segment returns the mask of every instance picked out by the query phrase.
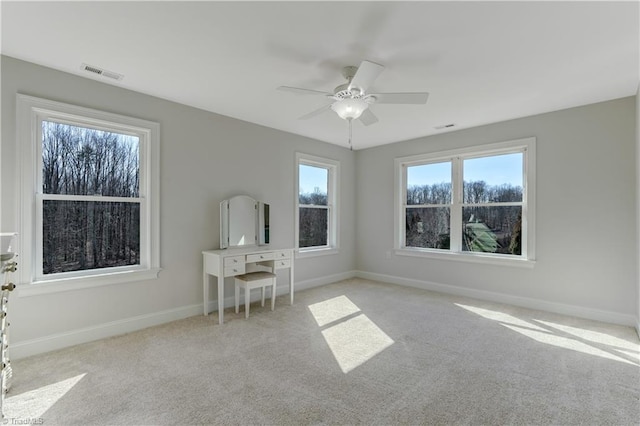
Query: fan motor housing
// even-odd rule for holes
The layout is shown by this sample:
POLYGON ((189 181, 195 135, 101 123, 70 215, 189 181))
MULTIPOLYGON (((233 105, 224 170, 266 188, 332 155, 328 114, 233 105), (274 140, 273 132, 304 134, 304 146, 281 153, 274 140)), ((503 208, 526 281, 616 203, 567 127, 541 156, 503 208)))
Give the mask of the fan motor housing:
POLYGON ((349 90, 349 86, 359 67, 353 66, 345 66, 342 70, 342 74, 345 79, 347 79, 347 83, 337 86, 334 90, 334 95, 339 97, 340 92, 344 92, 350 90, 352 96, 362 95, 363 93, 360 88, 353 87, 349 90))
POLYGON ((342 74, 344 78, 350 81, 355 75, 358 69, 358 67, 354 66, 345 66, 342 70, 342 74))

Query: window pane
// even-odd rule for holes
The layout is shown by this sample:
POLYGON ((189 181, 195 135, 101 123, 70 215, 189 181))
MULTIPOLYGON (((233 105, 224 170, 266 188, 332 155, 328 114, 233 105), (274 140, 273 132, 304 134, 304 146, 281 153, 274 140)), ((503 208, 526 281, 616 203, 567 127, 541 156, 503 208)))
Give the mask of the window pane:
POLYGON ((451 204, 451 162, 445 162, 443 163, 438 163, 407 167, 407 205, 440 204, 451 204))
POLYGON ((301 164, 299 166, 299 204, 316 205, 328 205, 328 179, 329 169, 301 164))
POLYGON ((42 121, 42 189, 44 194, 92 195, 138 197, 139 191, 139 137, 74 126, 55 122, 42 121))
POLYGON ((448 249, 450 248, 450 207, 431 207, 429 208, 406 208, 406 246, 409 247, 448 249))
POLYGON ((319 208, 299 207, 299 247, 301 248, 305 247, 324 246, 328 246, 328 221, 329 209, 325 208, 319 208))
POLYGON ((140 207, 138 203, 73 201, 45 200, 43 204, 43 274, 46 274, 140 264, 140 207))
POLYGON ((464 180, 463 185, 463 203, 515 202, 523 201, 523 153, 509 154, 463 160, 463 167, 464 180))
POLYGON ((463 251, 469 251, 521 255, 521 220, 522 208, 518 206, 494 206, 490 207, 463 207, 463 239, 462 243, 463 251))

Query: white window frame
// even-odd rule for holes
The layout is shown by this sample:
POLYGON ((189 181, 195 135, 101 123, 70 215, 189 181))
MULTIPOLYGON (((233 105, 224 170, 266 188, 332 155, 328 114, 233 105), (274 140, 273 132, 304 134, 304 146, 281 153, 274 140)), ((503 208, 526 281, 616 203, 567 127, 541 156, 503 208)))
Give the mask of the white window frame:
MULTIPOLYGON (((18 94, 16 99, 17 111, 18 174, 20 181, 20 200, 18 204, 20 261, 18 295, 25 296, 79 289, 111 284, 157 278, 160 271, 159 226, 159 133, 160 127, 158 123, 59 102, 18 94), (140 265, 135 265, 51 274, 42 274, 42 207, 44 199, 61 198, 54 195, 42 193, 42 121, 54 121, 72 125, 122 133, 139 137, 140 186, 138 199, 134 200, 140 204, 140 265)), ((114 201, 109 197, 89 197, 98 201, 114 201)))
POLYGON ((339 220, 338 216, 339 202, 339 161, 302 153, 296 153, 294 180, 295 218, 295 248, 297 257, 303 257, 335 254, 339 252, 339 220), (303 247, 299 247, 299 217, 301 205, 299 203, 299 165, 305 165, 327 169, 328 173, 327 198, 327 206, 316 206, 304 205, 301 207, 307 207, 324 208, 328 210, 328 225, 327 245, 323 246, 303 247))
POLYGON ((473 262, 502 265, 533 267, 535 263, 535 153, 536 139, 532 137, 509 141, 438 152, 401 157, 394 160, 395 189, 394 200, 394 253, 398 255, 473 262), (472 204, 464 204, 462 187, 463 175, 462 165, 465 159, 507 154, 523 152, 523 203, 494 203, 490 205, 522 205, 522 246, 521 255, 511 255, 462 251, 461 243, 462 223, 462 207, 472 204), (442 207, 450 206, 451 240, 450 250, 440 249, 405 247, 407 167, 439 162, 450 161, 452 165, 452 197, 451 204, 443 204, 442 207))

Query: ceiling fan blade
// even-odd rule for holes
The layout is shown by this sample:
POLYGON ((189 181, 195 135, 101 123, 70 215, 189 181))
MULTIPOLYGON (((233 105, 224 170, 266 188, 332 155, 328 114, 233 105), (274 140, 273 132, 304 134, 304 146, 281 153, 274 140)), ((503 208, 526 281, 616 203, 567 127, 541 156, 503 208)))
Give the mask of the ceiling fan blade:
POLYGON ((300 120, 304 120, 309 119, 321 114, 326 111, 329 111, 332 104, 329 104, 322 107, 304 115, 298 118, 300 120))
POLYGON ((362 112, 362 113, 359 118, 360 121, 366 126, 368 126, 375 123, 379 121, 375 114, 368 108, 362 112))
POLYGON ((278 90, 291 92, 299 94, 308 95, 314 95, 333 96, 333 93, 318 91, 310 89, 301 88, 285 86, 281 86, 277 87, 277 91, 278 90))
POLYGON ((350 90, 355 87, 362 91, 366 91, 373 82, 380 74, 384 70, 384 66, 372 62, 366 61, 362 61, 350 83, 348 87, 349 91, 350 90))
POLYGON ((375 99, 375 103, 400 104, 425 104, 430 94, 426 92, 407 92, 405 93, 385 93, 371 94, 375 99))

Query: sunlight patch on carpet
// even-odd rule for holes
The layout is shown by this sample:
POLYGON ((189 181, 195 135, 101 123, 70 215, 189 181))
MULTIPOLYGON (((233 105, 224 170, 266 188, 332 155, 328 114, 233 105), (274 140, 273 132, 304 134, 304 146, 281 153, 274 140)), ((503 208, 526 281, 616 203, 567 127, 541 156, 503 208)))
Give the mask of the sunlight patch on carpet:
POLYGON ((86 374, 83 374, 55 383, 48 385, 21 394, 6 396, 3 408, 4 414, 7 420, 16 419, 17 425, 20 419, 38 419, 77 384, 86 374))
POLYGON ((555 335, 547 332, 541 332, 505 324, 502 325, 512 330, 531 338, 536 341, 550 345, 600 357, 634 365, 634 363, 611 353, 574 339, 555 335))
POLYGON ((587 354, 634 365, 639 365, 640 357, 640 345, 603 333, 536 319, 532 319, 533 323, 502 312, 466 305, 455 303, 455 305, 485 318, 493 320, 505 327, 528 337, 538 342, 587 354))
POLYGON ((324 326, 335 321, 342 319, 350 315, 360 312, 360 310, 350 299, 343 295, 337 297, 313 304, 308 306, 316 321, 320 327, 324 326))
POLYGON ((366 315, 362 314, 322 331, 322 333, 339 365, 345 374, 361 365, 394 343, 395 342, 370 320, 366 315))
POLYGON ((323 336, 342 371, 346 374, 369 360, 394 343, 394 341, 372 321, 349 299, 343 295, 321 302, 313 304, 308 306, 316 321, 320 327, 325 327, 322 331, 323 336))
POLYGON ((560 324, 539 320, 533 320, 545 325, 562 331, 585 340, 596 343, 610 346, 625 350, 632 351, 636 353, 640 352, 640 345, 638 344, 627 341, 608 334, 560 324))
POLYGON ((534 324, 520 319, 508 314, 502 312, 485 309, 472 306, 455 303, 455 305, 469 311, 481 316, 485 318, 497 321, 522 327, 530 328, 536 330, 542 331, 546 331, 546 330, 534 324))
POLYGON ((621 349, 616 349, 614 350, 618 352, 628 356, 628 357, 633 358, 635 362, 639 365, 640 365, 640 354, 636 351, 632 351, 621 349))

